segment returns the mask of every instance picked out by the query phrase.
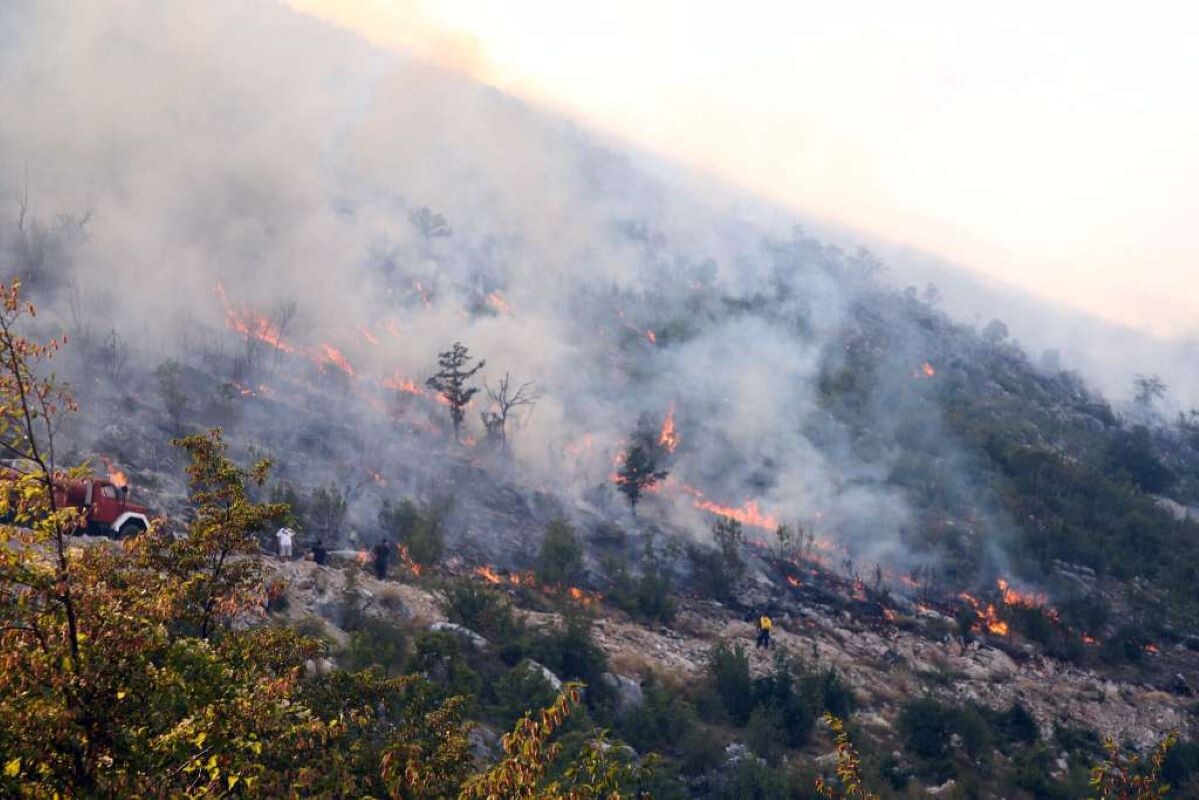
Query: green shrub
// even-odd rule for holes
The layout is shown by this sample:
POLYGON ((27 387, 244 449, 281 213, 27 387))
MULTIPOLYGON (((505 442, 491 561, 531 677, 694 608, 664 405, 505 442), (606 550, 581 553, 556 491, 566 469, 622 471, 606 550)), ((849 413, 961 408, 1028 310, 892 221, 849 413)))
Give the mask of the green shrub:
POLYGON ((439 498, 419 506, 410 499, 404 499, 396 505, 385 499, 378 516, 380 527, 392 539, 405 547, 413 561, 419 564, 434 564, 439 562, 444 552, 444 528, 451 506, 449 498, 439 498))
POLYGON ((758 705, 750 714, 746 727, 745 736, 746 742, 753 752, 771 764, 777 764, 789 739, 788 733, 785 728, 783 711, 778 706, 758 705))
POLYGON ((542 541, 536 562, 535 573, 542 583, 553 585, 568 585, 576 582, 582 569, 583 548, 572 526, 563 518, 559 517, 548 525, 542 541))
POLYGON ((500 592, 475 580, 460 577, 445 588, 445 609, 450 620, 480 634, 497 645, 516 642, 524 635, 524 629, 507 600, 500 592))
POLYGON ((372 617, 363 617, 361 621, 350 634, 350 641, 342 656, 344 667, 353 670, 360 670, 375 666, 380 667, 387 675, 397 675, 404 671, 406 655, 407 638, 404 631, 385 620, 372 617))
POLYGON ((746 566, 740 551, 744 536, 740 522, 721 516, 714 521, 712 528, 713 537, 717 545, 715 549, 696 546, 689 547, 687 552, 691 563, 693 576, 698 591, 703 595, 725 602, 732 599, 744 575, 746 566))
POLYGON ((411 669, 423 674, 433 683, 441 687, 447 696, 463 695, 473 699, 477 697, 482 687, 482 679, 469 664, 463 652, 462 644, 458 636, 451 632, 434 632, 422 632, 416 636, 411 669))
POLYGON ((561 628, 537 632, 530 636, 526 651, 528 656, 543 664, 564 681, 581 681, 586 685, 585 696, 587 708, 593 713, 600 709, 609 710, 613 698, 611 688, 601 679, 608 666, 606 654, 591 638, 590 620, 578 615, 566 617, 561 628))
POLYGON ((618 733, 635 748, 642 752, 654 751, 678 754, 684 737, 700 723, 694 706, 684 698, 668 690, 651 677, 642 686, 642 703, 627 713, 617 726, 618 733))
POLYGON ((747 721, 754 707, 753 684, 749 670, 749 658, 743 645, 739 643, 730 648, 727 644, 722 642, 711 651, 708 668, 711 682, 725 715, 736 725, 743 726, 747 721))
POLYGON ((903 738, 904 749, 913 757, 920 774, 932 780, 943 781, 955 774, 955 760, 962 756, 969 756, 971 761, 978 760, 989 752, 991 745, 991 732, 985 718, 975 709, 969 706, 954 706, 929 698, 914 700, 903 708, 898 719, 898 728, 903 738))
POLYGON ((550 705, 556 697, 556 693, 545 675, 527 659, 507 671, 495 684, 494 691, 495 699, 493 711, 504 727, 511 727, 513 723, 527 713, 550 705))

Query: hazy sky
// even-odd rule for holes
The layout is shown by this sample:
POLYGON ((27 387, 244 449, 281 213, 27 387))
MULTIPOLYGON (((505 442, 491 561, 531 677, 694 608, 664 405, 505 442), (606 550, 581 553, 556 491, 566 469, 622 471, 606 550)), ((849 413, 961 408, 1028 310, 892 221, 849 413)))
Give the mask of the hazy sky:
POLYGON ((1195 4, 1005 3, 999 6, 953 2, 708 2, 704 0, 610 0, 588 3, 555 0, 290 0, 291 5, 342 25, 382 44, 399 46, 768 196, 789 206, 923 248, 1048 297, 1163 335, 1199 334, 1199 9, 1195 4))

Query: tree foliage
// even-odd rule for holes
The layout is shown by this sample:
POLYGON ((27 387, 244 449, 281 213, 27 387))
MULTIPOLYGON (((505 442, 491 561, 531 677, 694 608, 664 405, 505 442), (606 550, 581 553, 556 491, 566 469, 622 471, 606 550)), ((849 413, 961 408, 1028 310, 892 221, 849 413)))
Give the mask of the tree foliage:
POLYGON ((468 381, 486 365, 483 359, 472 366, 468 348, 456 341, 450 350, 440 353, 438 357, 439 371, 426 381, 426 385, 439 393, 448 406, 456 442, 460 440, 460 429, 465 416, 465 409, 479 391, 478 387, 468 386, 468 381))
POLYGON ((573 527, 563 518, 559 517, 548 524, 540 547, 536 563, 536 573, 539 580, 549 585, 563 585, 575 582, 582 568, 583 548, 573 527))
POLYGON ((653 446, 652 440, 634 440, 620 459, 620 467, 616 469, 616 486, 628 500, 628 505, 635 515, 642 494, 659 481, 664 481, 669 474, 667 470, 658 469, 657 447, 653 446))

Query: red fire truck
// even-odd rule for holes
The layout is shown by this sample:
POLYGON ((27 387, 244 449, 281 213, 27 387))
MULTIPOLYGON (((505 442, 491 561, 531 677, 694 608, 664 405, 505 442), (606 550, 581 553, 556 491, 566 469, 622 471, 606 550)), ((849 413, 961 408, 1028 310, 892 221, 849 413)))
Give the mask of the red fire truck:
POLYGON ((86 527, 78 532, 120 538, 137 534, 149 529, 148 508, 129 501, 129 488, 126 482, 94 477, 83 479, 72 479, 56 480, 54 486, 55 503, 60 507, 75 507, 86 509, 86 527))
MULTIPOLYGON (((146 507, 129 501, 129 486, 124 473, 110 466, 109 478, 94 477, 70 478, 64 473, 55 473, 53 480, 53 493, 55 505, 60 508, 74 507, 85 510, 84 523, 76 532, 117 538, 134 535, 149 528, 149 513, 146 507)), ((17 462, 0 462, 0 480, 11 479, 30 471, 30 465, 17 462)))

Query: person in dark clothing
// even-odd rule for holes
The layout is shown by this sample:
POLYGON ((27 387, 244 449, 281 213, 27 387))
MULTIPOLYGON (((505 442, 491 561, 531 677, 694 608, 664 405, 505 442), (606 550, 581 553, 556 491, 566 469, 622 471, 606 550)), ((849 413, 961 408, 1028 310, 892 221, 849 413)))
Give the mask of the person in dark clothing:
POLYGON ((319 565, 325 565, 327 561, 328 553, 321 540, 318 539, 314 545, 311 551, 314 562, 319 565))
POLYGON ((374 567, 377 579, 383 580, 386 577, 388 561, 390 554, 390 547, 384 541, 380 541, 373 550, 374 558, 374 567))

